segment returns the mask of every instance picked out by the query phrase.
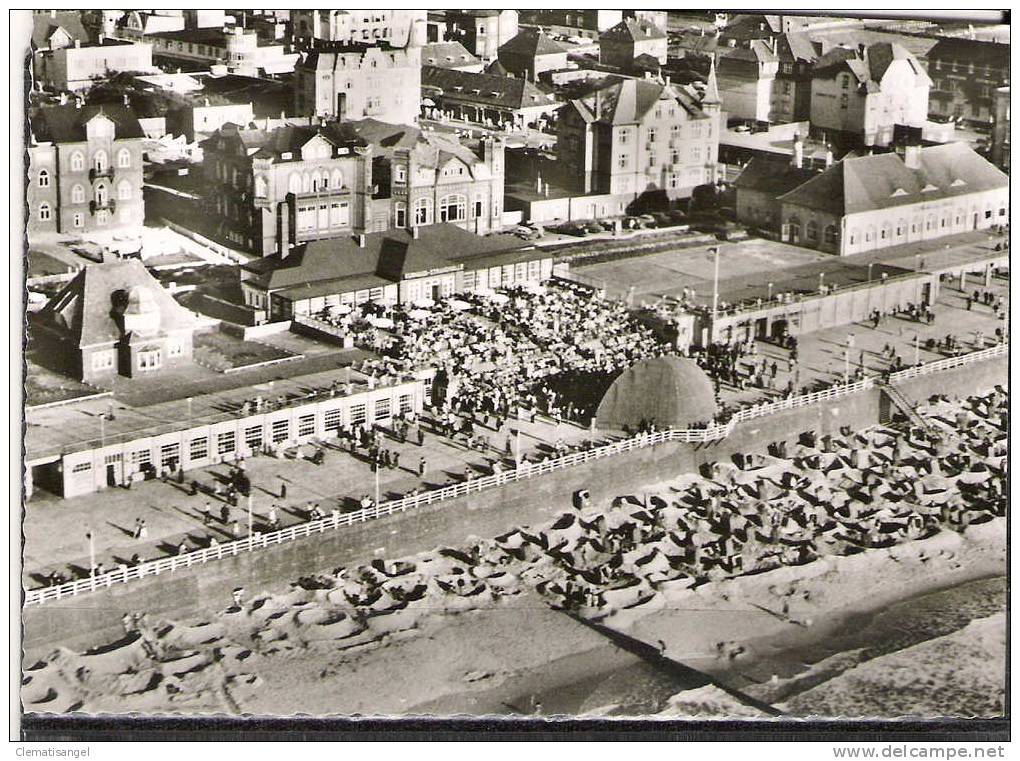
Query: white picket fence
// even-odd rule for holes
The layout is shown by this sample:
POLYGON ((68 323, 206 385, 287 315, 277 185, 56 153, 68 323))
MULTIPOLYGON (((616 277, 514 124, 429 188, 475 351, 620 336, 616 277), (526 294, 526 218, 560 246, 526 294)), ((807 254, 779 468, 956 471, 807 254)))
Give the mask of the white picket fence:
MULTIPOLYGON (((132 567, 123 566, 105 573, 55 586, 26 591, 24 604, 28 606, 86 593, 149 576, 155 576, 276 545, 390 515, 520 481, 618 454, 670 442, 703 443, 721 440, 730 434, 737 424, 776 413, 854 394, 875 386, 875 380, 869 377, 854 383, 744 409, 734 414, 727 423, 704 428, 656 431, 533 464, 526 463, 518 468, 387 502, 364 509, 299 524, 290 527, 168 557, 144 562, 132 567)), ((892 374, 890 383, 898 383, 918 376, 950 369, 1006 354, 1009 346, 1001 344, 967 355, 941 360, 892 374)))

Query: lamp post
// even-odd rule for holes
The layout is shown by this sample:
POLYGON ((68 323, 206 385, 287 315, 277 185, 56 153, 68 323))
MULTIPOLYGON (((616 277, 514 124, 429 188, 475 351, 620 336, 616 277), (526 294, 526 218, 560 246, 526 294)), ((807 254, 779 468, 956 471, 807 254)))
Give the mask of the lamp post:
POLYGON ((850 348, 848 344, 845 348, 844 357, 844 366, 843 381, 844 385, 848 385, 849 381, 850 348))
POLYGON ((89 551, 90 563, 89 572, 90 576, 94 575, 96 565, 94 535, 91 529, 86 530, 86 537, 89 544, 89 551))
POLYGON ((822 292, 824 285, 825 272, 819 272, 819 284, 818 288, 819 292, 822 292))
POLYGON ((767 302, 771 302, 772 298, 773 288, 774 283, 770 282, 768 284, 768 293, 767 302))
POLYGON ((872 269, 874 265, 874 261, 867 264, 867 282, 870 283, 872 279, 872 269))
POLYGON ((250 542, 253 532, 253 494, 249 493, 247 500, 248 537, 250 542))
POLYGON ((377 455, 373 465, 374 469, 374 487, 375 501, 374 506, 378 509, 380 497, 380 486, 379 473, 380 467, 377 455))
POLYGON ((919 364, 919 334, 915 331, 914 342, 914 364, 915 366, 919 364))

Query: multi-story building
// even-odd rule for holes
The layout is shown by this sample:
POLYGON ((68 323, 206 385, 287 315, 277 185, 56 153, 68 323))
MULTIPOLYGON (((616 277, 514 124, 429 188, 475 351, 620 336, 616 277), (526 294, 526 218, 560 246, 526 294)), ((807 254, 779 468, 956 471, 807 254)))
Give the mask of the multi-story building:
POLYGON ((76 92, 88 89, 102 79, 118 72, 157 72, 152 62, 153 47, 146 43, 136 43, 104 37, 96 44, 82 44, 81 40, 76 39, 69 45, 37 53, 36 58, 37 67, 36 74, 42 84, 57 91, 76 92))
POLYGON ((961 38, 942 38, 928 52, 928 72, 933 81, 928 112, 933 116, 958 119, 977 127, 989 128, 994 115, 994 97, 996 89, 1009 84, 1010 49, 1008 44, 961 38))
POLYGON ((256 31, 238 26, 231 29, 206 28, 188 29, 181 31, 154 33, 145 37, 152 45, 153 55, 171 62, 202 66, 222 65, 230 73, 252 76, 291 73, 299 59, 299 54, 288 52, 285 45, 262 40, 256 31))
POLYGON ((384 43, 372 45, 361 43, 335 43, 311 53, 296 67, 295 103, 298 114, 355 120, 369 118, 400 124, 414 124, 419 116, 421 93, 421 48, 414 45, 396 49, 384 43))
POLYGON ((504 169, 502 141, 488 137, 472 148, 447 135, 424 132, 412 127, 367 120, 358 122, 330 122, 312 126, 282 125, 273 129, 243 128, 228 123, 203 143, 208 212, 217 220, 219 236, 266 257, 310 241, 447 222, 480 235, 500 230, 502 226, 504 169))
POLYGON ((87 266, 48 302, 32 322, 32 338, 38 349, 46 351, 66 374, 90 383, 107 382, 119 375, 130 377, 156 373, 163 369, 190 363, 193 353, 193 334, 198 324, 194 315, 176 302, 139 260, 125 260, 87 266))
POLYGON ((895 126, 901 125, 922 129, 927 121, 929 89, 932 83, 923 67, 909 51, 896 43, 878 43, 857 48, 836 47, 820 57, 813 67, 810 108, 810 120, 813 129, 830 133, 841 133, 864 145, 886 146, 892 143, 895 126))
MULTIPOLYGON (((425 65, 422 69, 423 105, 427 112, 475 123, 501 127, 530 125, 554 113, 560 105, 554 97, 526 79, 512 78, 503 75, 462 71, 425 65)), ((499 65, 497 60, 490 70, 499 65)))
POLYGON ((368 120, 348 124, 372 148, 373 162, 372 175, 375 188, 371 231, 449 223, 479 235, 500 231, 502 227, 504 176, 504 143, 499 139, 487 137, 469 147, 448 133, 422 132, 416 128, 368 120))
POLYGON ((518 34, 518 10, 448 10, 445 17, 446 29, 446 39, 460 42, 472 53, 484 61, 490 61, 496 58, 500 47, 508 42, 518 34))
POLYGON ((33 29, 31 43, 32 48, 35 52, 55 50, 73 45, 76 40, 84 44, 88 43, 92 39, 82 23, 80 11, 65 11, 48 10, 33 12, 33 29))
POLYGON ((990 157, 993 163, 1008 172, 1010 163, 1010 86, 996 88, 994 99, 994 111, 990 152, 990 157))
POLYGON ((624 70, 630 70, 636 61, 642 57, 650 61, 654 60, 663 66, 667 61, 667 36, 665 30, 643 19, 626 19, 599 34, 599 55, 601 63, 624 70))
POLYGON ((1009 177, 969 148, 964 142, 926 147, 907 145, 902 156, 895 152, 843 159, 798 187, 780 196, 782 241, 845 255, 927 240, 1008 223, 1009 177))
POLYGON ((288 125, 271 130, 224 125, 203 143, 203 169, 208 190, 204 201, 210 215, 217 221, 217 234, 237 245, 267 256, 307 241, 362 232, 371 225, 372 167, 371 148, 348 127, 335 121, 322 125, 304 127, 288 125))
POLYGON ((717 162, 720 127, 720 107, 714 67, 701 101, 690 90, 651 79, 617 79, 584 98, 573 100, 560 109, 556 145, 557 162, 573 172, 576 188, 585 193, 597 193, 634 198, 647 191, 664 191, 670 199, 688 197, 695 186, 716 182, 718 177, 717 162))
POLYGON ((31 141, 28 150, 29 158, 27 200, 29 217, 27 227, 29 236, 50 233, 76 234, 114 232, 128 228, 140 227, 144 223, 143 178, 143 132, 138 119, 130 109, 119 105, 106 104, 99 106, 57 106, 40 108, 30 115, 31 141))
POLYGON ((334 10, 296 10, 291 11, 291 22, 295 41, 299 43, 338 42, 343 43, 360 42, 368 44, 384 42, 395 47, 420 46, 425 43, 426 10, 366 10, 356 11, 334 10))
POLYGON ((539 29, 529 28, 524 30, 500 47, 498 51, 498 61, 512 76, 526 79, 533 82, 537 80, 540 72, 563 69, 567 67, 567 50, 539 29))
POLYGON ((728 116, 770 123, 784 123, 808 120, 810 115, 812 67, 818 56, 815 48, 804 33, 785 33, 777 36, 751 40, 745 46, 736 45, 718 48, 718 78, 723 107, 728 116))
POLYGON ((525 25, 553 28, 555 32, 590 38, 598 38, 599 34, 621 22, 623 18, 623 10, 569 9, 571 10, 525 10, 520 12, 520 22, 525 25))

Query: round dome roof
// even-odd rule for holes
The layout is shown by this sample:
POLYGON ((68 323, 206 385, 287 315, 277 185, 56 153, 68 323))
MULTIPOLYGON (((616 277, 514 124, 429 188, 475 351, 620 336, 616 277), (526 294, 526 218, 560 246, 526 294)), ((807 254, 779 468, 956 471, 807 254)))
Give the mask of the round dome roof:
POLYGON ((598 406, 596 420, 598 427, 609 430, 621 430, 625 426, 636 428, 644 421, 654 423, 657 428, 687 428, 693 424, 710 422, 718 410, 711 381, 705 372, 692 360, 674 356, 667 356, 642 361, 627 369, 614 381, 598 406))

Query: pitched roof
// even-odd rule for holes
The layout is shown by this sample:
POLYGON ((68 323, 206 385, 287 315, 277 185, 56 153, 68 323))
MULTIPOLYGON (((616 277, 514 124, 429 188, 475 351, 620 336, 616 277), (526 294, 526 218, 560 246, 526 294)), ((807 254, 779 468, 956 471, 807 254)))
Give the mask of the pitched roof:
POLYGON ((86 140, 86 123, 100 113, 115 123, 115 139, 142 138, 144 133, 136 115, 133 110, 118 103, 83 105, 80 109, 74 105, 40 107, 30 114, 30 123, 33 134, 38 142, 52 142, 56 143, 79 142, 86 140))
POLYGON ((885 42, 878 42, 865 47, 863 57, 857 48, 836 47, 831 50, 817 60, 813 68, 815 75, 822 76, 832 76, 840 71, 847 70, 854 74, 861 86, 871 91, 878 91, 886 72, 894 61, 902 60, 906 61, 919 79, 931 86, 931 81, 924 68, 912 53, 897 43, 885 42))
POLYGON ((567 52, 565 48, 537 28, 525 28, 514 37, 499 47, 499 52, 520 55, 532 58, 537 56, 561 54, 567 52))
POLYGON ((422 66, 422 86, 437 88, 442 91, 445 97, 496 107, 514 109, 555 104, 555 99, 532 83, 522 79, 512 79, 484 73, 461 71, 432 66, 422 66))
POLYGON ((256 154, 263 158, 282 159, 284 153, 295 154, 317 134, 336 146, 364 146, 367 142, 346 122, 331 121, 323 125, 308 126, 287 124, 268 130, 257 127, 242 127, 228 123, 219 129, 212 137, 202 142, 203 146, 213 145, 222 137, 233 137, 232 130, 236 128, 236 135, 250 155, 256 154))
MULTIPOLYGON (((599 121, 610 124, 633 124, 641 121, 652 107, 662 99, 672 99, 692 115, 702 114, 699 104, 681 89, 653 80, 626 78, 617 78, 580 100, 585 109, 599 121)), ((578 106, 577 111, 584 117, 586 113, 578 106)))
POLYGON ((419 227, 417 240, 409 230, 399 229, 366 235, 365 247, 359 247, 356 241, 350 238, 313 241, 295 250, 285 258, 275 255, 247 263, 241 268, 259 275, 264 287, 270 290, 288 289, 287 293, 298 293, 294 289, 318 285, 324 287, 350 287, 352 282, 369 282, 368 278, 379 278, 378 283, 395 282, 412 273, 441 268, 461 268, 461 260, 533 248, 511 235, 478 236, 449 223, 443 223, 419 227))
POLYGON ((763 156, 756 156, 744 168, 733 183, 735 188, 763 192, 773 197, 777 197, 797 188, 817 175, 817 170, 794 167, 788 159, 763 156))
POLYGON ((123 335, 119 318, 128 303, 130 295, 144 291, 146 300, 158 308, 160 331, 164 333, 175 330, 192 329, 199 325, 194 315, 175 301, 147 271, 141 261, 132 259, 86 266, 39 311, 37 319, 60 330, 78 347, 119 341, 123 335))
POLYGON ((997 67, 1008 67, 1010 63, 1010 45, 991 41, 952 37, 940 39, 932 46, 927 55, 930 60, 940 59, 945 60, 962 60, 977 65, 997 67))
POLYGON ((508 70, 502 64, 497 57, 484 69, 484 73, 494 76, 507 78, 512 76, 508 70))
POLYGON ((423 64, 442 67, 471 65, 480 63, 479 59, 471 53, 458 41, 429 43, 421 48, 421 59, 423 64))
POLYGON ((666 33, 654 24, 645 20, 625 19, 600 34, 599 40, 636 42, 666 38, 666 33))
POLYGON ((908 169, 898 154, 891 153, 843 159, 816 177, 781 197, 783 202, 843 215, 951 198, 1008 186, 1009 177, 962 142, 921 148, 919 169, 908 169))
POLYGON ((49 48, 49 40, 56 31, 61 28, 68 34, 71 40, 80 40, 84 43, 90 41, 90 36, 82 23, 80 11, 58 11, 53 13, 47 12, 33 14, 33 28, 31 42, 35 49, 49 48))
POLYGON ((449 157, 456 157, 468 165, 469 169, 482 162, 478 155, 451 133, 425 132, 413 126, 392 124, 372 119, 345 122, 346 127, 353 131, 366 143, 374 147, 373 156, 391 156, 394 151, 400 149, 412 149, 419 166, 438 168, 449 157))

